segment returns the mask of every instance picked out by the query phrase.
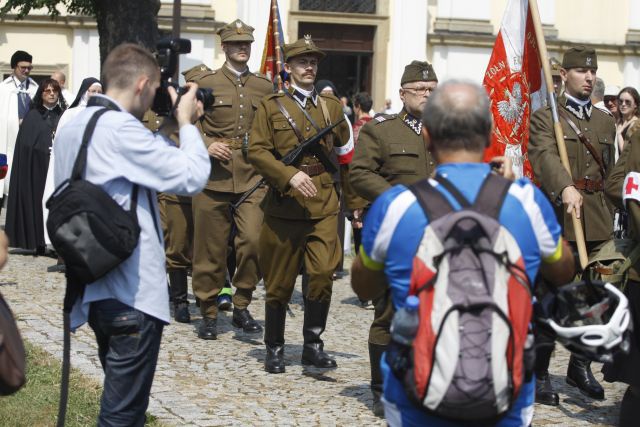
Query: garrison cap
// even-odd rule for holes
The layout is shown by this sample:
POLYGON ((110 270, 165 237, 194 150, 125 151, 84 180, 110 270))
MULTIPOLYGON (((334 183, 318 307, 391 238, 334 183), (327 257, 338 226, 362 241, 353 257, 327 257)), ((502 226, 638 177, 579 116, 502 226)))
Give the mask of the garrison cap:
POLYGON ((189 69, 182 72, 183 76, 184 76, 186 81, 188 82, 193 80, 194 78, 200 74, 208 71, 212 71, 211 69, 204 64, 199 64, 189 69))
POLYGON ((566 69, 577 68, 587 68, 597 70, 597 58, 596 51, 592 48, 588 48, 582 45, 579 45, 571 48, 565 52, 562 63, 562 67, 566 69))
POLYGON ((417 81, 438 81, 435 71, 433 69, 432 65, 425 61, 421 61, 413 60, 410 64, 406 66, 403 74, 401 80, 401 86, 407 83, 417 81))
POLYGON ((306 54, 313 55, 317 56, 319 60, 323 59, 327 55, 318 48, 312 40, 310 35, 305 35, 304 38, 298 40, 293 43, 289 44, 285 44, 284 49, 284 54, 285 62, 291 58, 297 56, 306 54))
POLYGON ((10 64, 12 69, 15 69, 18 63, 21 62, 27 62, 31 63, 33 58, 30 54, 25 51, 19 50, 18 49, 11 57, 10 64))
POLYGON ((217 33, 220 37, 222 42, 253 42, 254 40, 253 34, 254 28, 247 25, 239 19, 236 20, 224 26, 217 31, 217 33))

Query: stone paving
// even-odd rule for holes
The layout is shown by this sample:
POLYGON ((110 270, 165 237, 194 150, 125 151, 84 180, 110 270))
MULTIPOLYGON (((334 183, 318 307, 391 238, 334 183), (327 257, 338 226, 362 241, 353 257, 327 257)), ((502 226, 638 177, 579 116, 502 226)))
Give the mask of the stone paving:
MULTIPOLYGON (((202 341, 194 333, 201 320, 195 305, 191 304, 192 323, 188 325, 173 323, 165 328, 149 409, 152 414, 168 425, 216 426, 221 425, 262 425, 383 426, 385 422, 372 416, 367 345, 368 327, 374 312, 360 308, 350 288, 348 277, 335 282, 329 325, 324 335, 326 349, 338 362, 338 369, 329 371, 303 367, 300 362, 302 343, 301 331, 303 316, 299 282, 293 297, 286 332, 286 374, 270 375, 264 372, 262 363, 265 352, 261 336, 246 336, 232 327, 230 313, 221 313, 218 324, 219 336, 217 341, 202 341)), ((58 273, 46 273, 46 267, 56 263, 51 258, 12 254, 6 267, 0 274, 0 289, 13 309, 24 337, 57 357, 62 353, 62 324, 61 307, 65 277, 58 273)), ((605 384, 606 401, 592 401, 564 383, 564 373, 569 353, 558 347, 551 366, 552 380, 561 397, 561 405, 555 408, 536 405, 533 425, 556 426, 580 426, 615 425, 620 401, 626 387, 621 384, 605 384)), ((72 336, 72 365, 98 381, 103 381, 93 334, 87 325, 72 336)), ((251 309, 256 319, 264 320, 264 288, 258 287, 251 309)), ((595 376, 600 380, 599 365, 594 365, 595 376)))

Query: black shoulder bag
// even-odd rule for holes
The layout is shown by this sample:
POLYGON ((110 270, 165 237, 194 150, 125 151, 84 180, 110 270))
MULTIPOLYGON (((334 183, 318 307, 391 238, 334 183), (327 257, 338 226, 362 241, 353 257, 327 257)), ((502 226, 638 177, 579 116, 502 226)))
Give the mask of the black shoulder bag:
POLYGON ((125 211, 103 188, 82 178, 86 166, 88 146, 99 118, 109 110, 120 110, 106 98, 93 97, 88 105, 100 105, 106 107, 96 111, 90 119, 84 132, 81 146, 75 161, 71 177, 62 183, 48 200, 46 205, 49 210, 47 228, 52 244, 65 263, 67 284, 64 300, 63 317, 64 340, 61 391, 57 426, 63 426, 65 421, 70 364, 70 313, 75 301, 83 295, 86 286, 107 274, 129 257, 138 245, 140 230, 136 213, 138 193, 138 185, 133 185, 130 209, 125 211))

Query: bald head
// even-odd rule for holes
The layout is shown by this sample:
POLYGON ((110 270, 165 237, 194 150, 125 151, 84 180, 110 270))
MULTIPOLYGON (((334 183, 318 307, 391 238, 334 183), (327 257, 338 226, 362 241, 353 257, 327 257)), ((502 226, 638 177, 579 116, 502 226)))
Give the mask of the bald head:
POLYGON ((63 72, 58 70, 53 73, 50 78, 57 81, 60 84, 61 88, 64 88, 66 83, 66 76, 63 72))
POLYGON ((492 126, 492 119, 489 99, 484 88, 472 82, 454 80, 450 80, 439 85, 432 94, 423 112, 423 123, 429 135, 430 143, 433 150, 442 152, 466 151, 480 153, 489 145, 492 126))

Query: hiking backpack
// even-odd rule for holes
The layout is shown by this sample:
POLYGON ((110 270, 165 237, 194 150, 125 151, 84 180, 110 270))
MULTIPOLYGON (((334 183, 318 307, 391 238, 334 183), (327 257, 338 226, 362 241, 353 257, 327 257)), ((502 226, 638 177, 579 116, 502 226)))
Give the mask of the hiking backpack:
POLYGON ((443 177, 434 178, 460 203, 462 210, 455 211, 445 196, 425 179, 410 187, 429 221, 414 259, 409 294, 419 296, 419 326, 411 348, 408 366, 400 375, 408 395, 418 406, 439 417, 460 421, 494 422, 506 414, 517 397, 527 372, 532 370, 533 338, 530 334, 532 303, 530 285, 519 246, 509 231, 499 223, 498 218, 502 205, 512 182, 492 173, 484 181, 473 206, 469 203, 455 187, 443 177))

